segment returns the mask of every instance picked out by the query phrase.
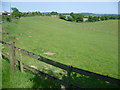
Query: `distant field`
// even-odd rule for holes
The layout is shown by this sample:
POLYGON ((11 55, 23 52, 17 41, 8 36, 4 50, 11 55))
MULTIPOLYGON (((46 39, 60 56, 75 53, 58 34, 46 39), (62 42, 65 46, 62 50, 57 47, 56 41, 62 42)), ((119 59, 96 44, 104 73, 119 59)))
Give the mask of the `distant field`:
MULTIPOLYGON (((110 77, 120 78, 120 74, 119 77, 118 76, 118 22, 117 20, 113 20, 103 21, 92 23, 77 23, 69 22, 53 17, 48 17, 44 16, 46 17, 29 17, 21 18, 20 20, 11 22, 12 23, 4 23, 3 25, 3 29, 7 32, 9 32, 9 34, 4 36, 3 40, 7 42, 12 40, 16 42, 16 46, 46 57, 59 62, 86 70, 87 70, 101 74, 112 76, 110 77), (46 52, 56 53, 53 55, 45 55, 46 52), (14 38, 15 35, 15 40, 14 38)), ((34 60, 28 59, 24 61, 32 65, 34 64, 37 68, 41 68, 43 65, 38 63, 34 63, 34 60)))

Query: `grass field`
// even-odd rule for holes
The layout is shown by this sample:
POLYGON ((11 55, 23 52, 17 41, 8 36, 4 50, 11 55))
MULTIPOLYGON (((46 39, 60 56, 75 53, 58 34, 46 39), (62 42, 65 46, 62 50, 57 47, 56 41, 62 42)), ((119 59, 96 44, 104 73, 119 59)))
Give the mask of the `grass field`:
MULTIPOLYGON (((92 23, 77 23, 69 22, 53 17, 45 17, 47 16, 41 17, 36 17, 28 17, 22 18, 19 20, 14 21, 9 23, 4 23, 3 26, 3 31, 10 33, 8 34, 3 34, 3 40, 7 42, 10 41, 14 41, 16 42, 16 46, 27 50, 43 56, 59 62, 86 70, 87 70, 98 73, 103 75, 107 75, 116 78, 120 78, 120 75, 118 75, 118 22, 117 20, 113 20, 103 21, 92 23), (53 55, 45 55, 46 52, 56 53, 53 55)), ((30 59, 25 59, 24 62, 28 63, 28 64, 36 66, 38 68, 44 67, 44 65, 36 61, 32 60, 29 58, 30 59)))

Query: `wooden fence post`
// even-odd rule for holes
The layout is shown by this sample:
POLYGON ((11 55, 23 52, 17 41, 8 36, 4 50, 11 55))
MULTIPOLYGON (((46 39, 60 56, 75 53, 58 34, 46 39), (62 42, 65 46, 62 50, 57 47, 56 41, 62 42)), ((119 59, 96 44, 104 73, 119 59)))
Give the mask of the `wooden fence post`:
POLYGON ((9 54, 10 64, 13 72, 14 71, 15 73, 16 69, 16 65, 15 54, 15 48, 14 47, 15 43, 11 41, 10 43, 9 41, 9 54))
POLYGON ((17 61, 19 62, 19 67, 21 72, 23 72, 23 65, 21 61, 17 61))
POLYGON ((73 66, 69 66, 67 72, 67 88, 68 88, 72 87, 70 86, 71 82, 70 84, 71 74, 71 67, 73 66))
POLYGON ((22 73, 24 71, 23 66, 24 66, 21 61, 22 61, 22 55, 20 51, 20 49, 18 49, 19 53, 20 59, 18 62, 19 65, 19 69, 22 73))

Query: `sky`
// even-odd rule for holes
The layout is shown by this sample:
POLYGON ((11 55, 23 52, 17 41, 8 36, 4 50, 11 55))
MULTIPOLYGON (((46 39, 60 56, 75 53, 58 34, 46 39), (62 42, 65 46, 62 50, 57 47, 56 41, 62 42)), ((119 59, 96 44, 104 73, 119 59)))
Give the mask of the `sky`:
POLYGON ((118 2, 120 0, 1 0, 3 3, 3 1, 6 2, 118 2))
POLYGON ((56 11, 60 13, 68 13, 72 12, 77 13, 81 13, 86 12, 100 14, 118 14, 118 2, 10 2, 12 3, 8 2, 2 2, 2 11, 10 11, 10 6, 13 7, 15 7, 19 9, 19 11, 23 12, 27 12, 30 11, 30 12, 34 11, 47 12, 56 11))

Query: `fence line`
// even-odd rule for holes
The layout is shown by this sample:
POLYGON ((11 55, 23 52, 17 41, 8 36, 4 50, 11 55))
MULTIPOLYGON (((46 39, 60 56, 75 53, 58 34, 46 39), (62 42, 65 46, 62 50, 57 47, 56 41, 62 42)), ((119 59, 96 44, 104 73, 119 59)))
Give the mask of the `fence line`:
MULTIPOLYGON (((57 82, 63 85, 68 86, 68 82, 65 81, 56 77, 52 76, 39 70, 35 69, 35 68, 31 67, 21 62, 22 61, 16 60, 16 63, 18 63, 20 65, 20 62, 22 64, 22 68, 26 69, 38 75, 38 76, 48 77, 48 78, 57 82)), ((70 86, 70 88, 77 88, 77 89, 82 89, 82 88, 80 88, 80 86, 76 86, 76 85, 72 84, 69 82, 69 86, 70 86)), ((2 53, 2 55, 9 59, 9 55, 6 54, 5 53, 2 53)), ((19 66, 20 69, 21 70, 21 66, 19 66)), ((22 69, 23 70, 23 69, 22 69)), ((23 72, 23 71, 22 72, 23 72)))
MULTIPOLYGON (((62 84, 63 85, 68 86, 67 82, 63 80, 50 75, 36 69, 24 64, 25 63, 22 63, 24 68, 33 72, 37 74, 37 75, 41 75, 45 77, 47 77, 52 80, 57 81, 57 82, 62 84)), ((74 88, 82 89, 78 86, 74 85, 70 83, 69 82, 69 87, 74 88)))
MULTIPOLYGON (((100 79, 111 82, 119 84, 120 82, 120 80, 118 79, 103 75, 98 74, 96 73, 81 69, 67 65, 54 61, 46 58, 39 55, 37 55, 33 53, 23 49, 18 48, 14 46, 14 49, 19 51, 21 53, 30 57, 38 60, 51 65, 65 70, 68 72, 68 77, 70 77, 70 73, 73 72, 74 72, 88 76, 95 78, 100 79)), ((0 43, 1 43, 3 44, 8 46, 11 45, 2 41, 0 41, 0 43)))
POLYGON ((31 52, 24 50, 25 49, 15 48, 18 50, 23 54, 38 60, 43 62, 54 66, 65 70, 68 71, 70 68, 71 72, 74 72, 88 76, 92 76, 91 77, 100 79, 112 82, 116 83, 120 82, 120 80, 118 79, 113 78, 108 76, 101 75, 96 73, 85 70, 84 70, 74 67, 68 65, 62 64, 58 62, 45 58, 39 55, 37 55, 31 52))

